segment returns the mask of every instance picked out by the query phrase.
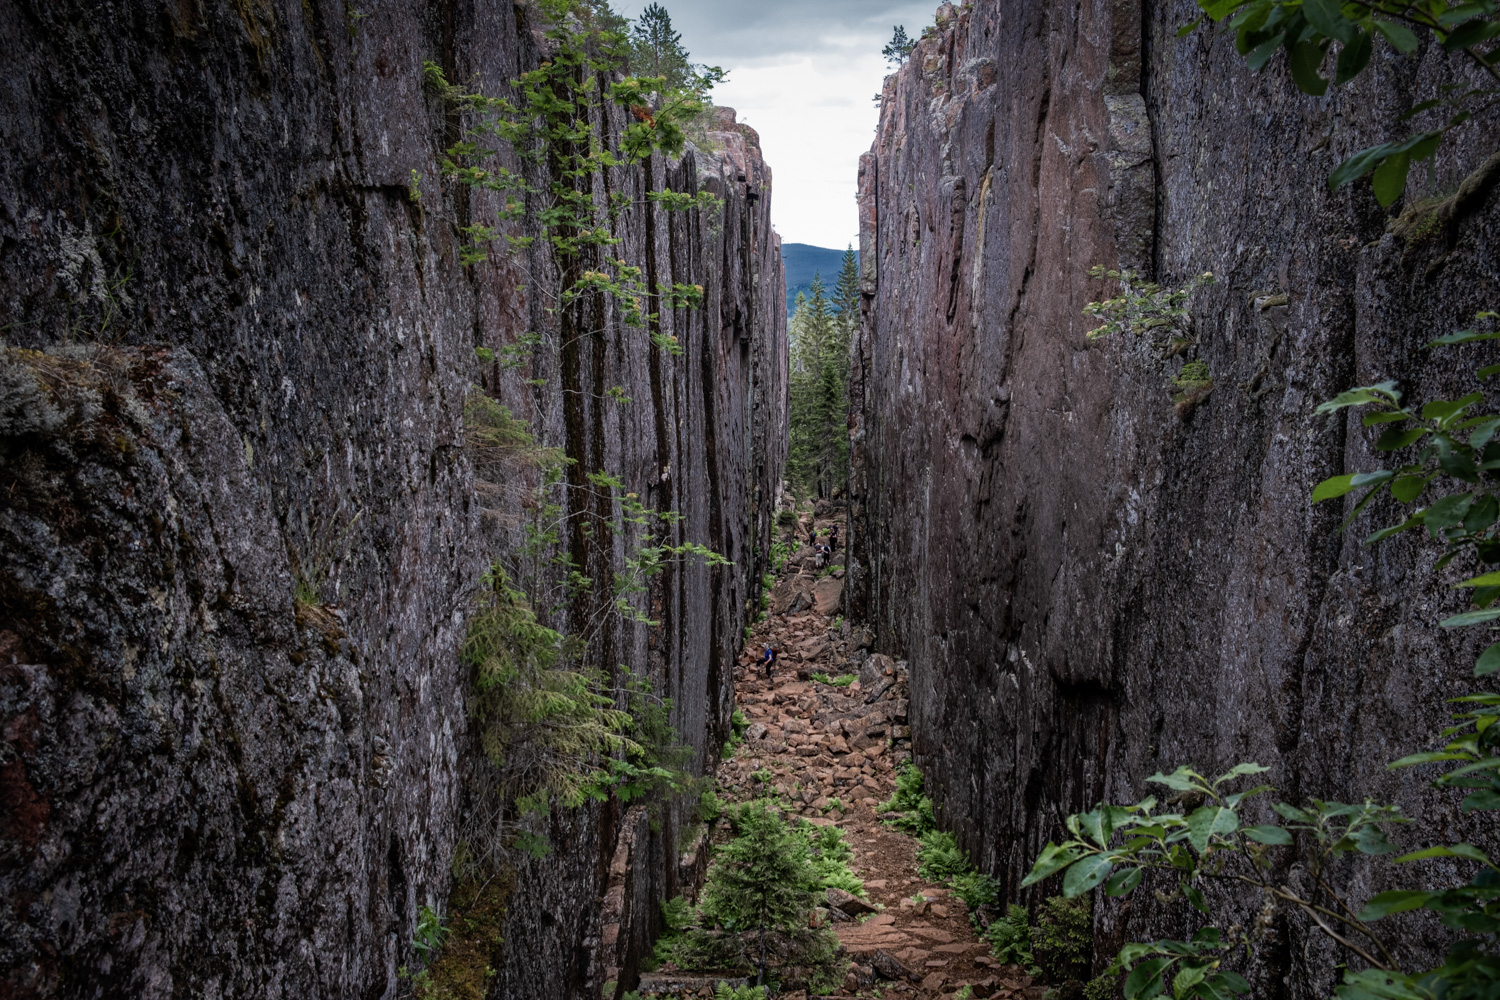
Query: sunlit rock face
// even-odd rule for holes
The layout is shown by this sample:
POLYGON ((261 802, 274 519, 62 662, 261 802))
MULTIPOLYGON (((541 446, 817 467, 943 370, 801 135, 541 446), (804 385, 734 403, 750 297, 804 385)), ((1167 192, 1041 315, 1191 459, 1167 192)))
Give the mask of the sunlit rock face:
MULTIPOLYGON (((655 581, 651 626, 618 626, 589 652, 595 667, 634 666, 675 701, 675 727, 704 764, 728 723, 731 664, 763 566, 785 447, 785 309, 779 241, 769 226, 770 177, 752 132, 723 115, 717 149, 612 172, 611 183, 632 194, 618 249, 662 281, 704 286, 704 308, 662 315, 681 356, 654 353, 646 334, 610 319, 568 371, 503 373, 475 355, 549 328, 559 279, 540 251, 463 266, 458 228, 491 214, 497 203, 440 179, 453 121, 423 82, 423 60, 490 94, 539 61, 544 41, 522 5, 383 4, 273 3, 0 5, 7 98, 0 126, 0 287, 6 348, 0 363, 0 995, 11 997, 394 998, 420 906, 444 907, 471 755, 459 648, 480 577, 516 532, 483 516, 463 438, 463 399, 479 383, 532 419, 538 437, 623 478, 627 489, 686 515, 678 533, 728 555, 732 568, 681 568, 655 581), (666 186, 724 198, 722 213, 664 213, 643 197, 666 186), (564 391, 590 390, 576 420, 565 420, 564 391)), ((608 974, 630 974, 655 928, 658 900, 679 887, 679 820, 595 807, 557 818, 551 856, 518 865, 491 995, 534 998, 596 997, 608 974)))
MULTIPOLYGON (((1480 349, 1429 354, 1420 345, 1496 304, 1498 225, 1493 195, 1439 237, 1409 244, 1389 234, 1367 183, 1329 194, 1325 178, 1346 155, 1402 131, 1392 93, 1422 101, 1441 79, 1388 89, 1412 74, 1412 62, 1381 57, 1370 82, 1317 100, 1298 93, 1278 60, 1262 75, 1248 73, 1223 34, 1175 34, 1199 13, 1194 3, 979 1, 961 11, 946 5, 905 66, 885 82, 880 130, 859 171, 864 321, 853 356, 851 613, 876 627, 879 648, 910 659, 913 742, 946 824, 1011 893, 1064 815, 1104 800, 1134 802, 1156 769, 1260 761, 1286 797, 1387 798, 1461 829, 1452 800, 1427 795, 1416 776, 1388 774, 1385 762, 1426 745, 1447 697, 1463 686, 1473 654, 1440 636, 1435 621, 1461 603, 1429 575, 1433 552, 1414 538, 1372 552, 1358 545, 1370 527, 1339 536, 1341 510, 1308 506, 1310 488, 1325 476, 1380 467, 1366 431, 1312 411, 1343 388, 1392 376, 1417 396, 1470 391, 1480 349), (1218 277, 1193 300, 1195 344, 1168 361, 1139 341, 1088 342, 1084 305, 1114 292, 1085 274, 1092 265, 1130 269, 1174 287, 1206 271, 1218 277), (1205 399, 1179 406, 1169 379, 1186 357, 1207 363, 1215 386, 1205 399)), ((1280 926, 1261 954, 1255 996, 1327 996, 1336 978, 1325 943, 1280 926)), ((1147 897, 1126 912, 1112 903, 1095 916, 1104 955, 1122 940, 1185 930, 1147 897)), ((1495 133, 1478 128, 1439 156, 1431 183, 1418 177, 1413 194, 1448 193, 1495 148, 1495 133)))

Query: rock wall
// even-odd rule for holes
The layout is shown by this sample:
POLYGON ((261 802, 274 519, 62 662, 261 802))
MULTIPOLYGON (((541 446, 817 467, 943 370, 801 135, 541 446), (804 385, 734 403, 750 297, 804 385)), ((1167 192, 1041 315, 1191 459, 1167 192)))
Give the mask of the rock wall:
MULTIPOLYGON (((479 382, 531 420, 542 442, 601 460, 633 490, 684 514, 677 538, 707 543, 736 561, 730 569, 683 568, 656 582, 654 626, 618 627, 593 665, 625 664, 652 675, 702 766, 728 722, 730 669, 762 565, 786 445, 784 279, 756 137, 725 112, 702 152, 611 174, 622 189, 714 190, 722 212, 667 213, 639 202, 625 211, 622 249, 664 280, 705 286, 705 308, 662 317, 682 355, 653 353, 643 334, 611 319, 593 336, 598 348, 572 377, 619 387, 633 402, 564 422, 560 378, 538 392, 482 369, 475 347, 502 347, 545 325, 558 280, 539 255, 462 266, 458 227, 483 218, 494 203, 438 179, 454 119, 423 86, 424 59, 493 94, 540 59, 545 44, 524 5, 402 2, 372 6, 261 0, 157 5, 3 4, 0 225, 0 809, 0 993, 8 997, 395 997, 421 905, 445 906, 469 756, 459 645, 481 573, 512 536, 484 520, 464 442, 463 399, 479 382)), ((493 997, 596 997, 606 974, 633 964, 657 917, 654 903, 680 879, 673 824, 642 824, 603 806, 554 818, 552 856, 518 866, 493 997), (603 915, 611 863, 624 830, 634 833, 630 907, 603 915)))
MULTIPOLYGON (((1267 765, 1284 796, 1393 798, 1456 837, 1467 828, 1450 797, 1430 797, 1413 774, 1390 775, 1384 763, 1426 743, 1441 723, 1441 699, 1466 687, 1470 652, 1434 624, 1463 601, 1431 576, 1432 549, 1413 537, 1370 551, 1337 532, 1342 511, 1308 506, 1310 487, 1328 475, 1377 467, 1367 434, 1352 421, 1313 417, 1314 406, 1350 385, 1398 377, 1414 395, 1469 391, 1482 350, 1424 353, 1420 344, 1498 301, 1500 214, 1486 193, 1458 221, 1410 244, 1390 234, 1366 183, 1329 194, 1324 178, 1348 154, 1401 130, 1394 118, 1452 72, 1439 52, 1408 61, 1382 50, 1371 78, 1317 100, 1296 92, 1279 61, 1254 76, 1234 53, 1232 35, 1175 32, 1199 14, 1193 3, 978 1, 960 11, 947 4, 906 65, 885 83, 880 130, 859 174, 864 322, 853 352, 851 614, 875 626, 879 648, 910 658, 914 750, 938 798, 940 818, 1011 894, 1063 816, 1101 801, 1135 801, 1152 771, 1190 762, 1208 769, 1250 759, 1267 765), (1195 357, 1209 365, 1216 387, 1201 403, 1175 408, 1169 372, 1142 343, 1088 343, 1084 305, 1111 290, 1085 274, 1092 265, 1132 268, 1174 287, 1207 270, 1219 278, 1194 299, 1195 357)), ((1255 996, 1328 995, 1336 978, 1324 943, 1282 924, 1257 973, 1255 996)), ((1448 193, 1495 148, 1496 129, 1482 124, 1447 151, 1415 194, 1448 193)), ((1095 915, 1102 946, 1183 928, 1146 898, 1095 915)))

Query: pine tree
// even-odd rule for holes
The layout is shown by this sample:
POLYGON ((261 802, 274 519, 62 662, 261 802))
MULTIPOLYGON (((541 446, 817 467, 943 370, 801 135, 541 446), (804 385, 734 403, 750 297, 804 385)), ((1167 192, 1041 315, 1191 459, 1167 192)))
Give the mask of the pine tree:
POLYGON ((890 65, 897 66, 903 64, 917 43, 909 38, 903 25, 894 27, 892 41, 883 48, 882 53, 890 65))
POLYGON ((837 310, 839 319, 844 328, 844 334, 851 340, 859 320, 859 271, 858 256, 850 245, 846 249, 837 283, 835 287, 833 304, 837 310))
POLYGON ((775 934, 795 947, 783 951, 816 951, 828 934, 808 930, 808 915, 817 904, 823 883, 812 863, 809 841, 760 802, 742 806, 733 818, 737 836, 719 849, 706 881, 701 908, 702 922, 738 934, 754 931, 758 954, 754 963, 758 970, 757 984, 764 983, 769 962, 769 938, 775 934))
POLYGON ((664 77, 668 89, 687 89, 694 84, 694 75, 688 52, 683 46, 680 33, 673 29, 670 14, 662 5, 653 2, 647 6, 635 23, 631 35, 633 53, 632 67, 639 75, 649 77, 664 77))

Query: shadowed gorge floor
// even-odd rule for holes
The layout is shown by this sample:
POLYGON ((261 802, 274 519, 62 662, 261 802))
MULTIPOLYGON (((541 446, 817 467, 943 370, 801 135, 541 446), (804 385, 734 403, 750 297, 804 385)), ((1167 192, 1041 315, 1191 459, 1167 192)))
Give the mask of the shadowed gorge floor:
MULTIPOLYGON (((967 907, 944 885, 919 874, 917 841, 882 821, 879 807, 893 796, 896 771, 910 760, 906 663, 870 652, 868 633, 845 624, 836 607, 844 573, 842 552, 835 556, 831 573, 818 570, 813 547, 801 544, 776 579, 765 618, 752 626, 735 672, 736 705, 747 721, 742 742, 716 772, 719 792, 729 802, 772 799, 788 817, 802 816, 816 826, 838 826, 854 854, 849 866, 864 882, 865 900, 850 902, 832 889, 828 900, 847 900, 814 918, 831 922, 852 966, 843 989, 827 995, 853 997, 901 996, 932 1000, 968 990, 967 996, 1038 1000, 1046 990, 1017 966, 1004 966, 990 957, 990 945, 978 937, 967 907), (767 645, 777 649, 780 659, 769 680, 759 661, 767 645), (855 678, 846 685, 825 683, 814 674, 830 680, 855 678)), ((721 978, 668 971, 645 975, 639 989, 643 996, 706 996, 721 978)), ((819 532, 844 521, 839 515, 815 520, 819 532)))

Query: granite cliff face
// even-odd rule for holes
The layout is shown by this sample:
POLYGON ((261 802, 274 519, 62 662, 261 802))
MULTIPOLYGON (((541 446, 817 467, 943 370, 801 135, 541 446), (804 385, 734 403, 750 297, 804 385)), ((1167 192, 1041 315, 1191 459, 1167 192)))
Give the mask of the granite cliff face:
MULTIPOLYGON (((464 397, 478 383, 530 420, 538 439, 614 472, 650 502, 686 515, 676 532, 733 558, 731 569, 683 568, 656 581, 653 626, 621 626, 591 654, 597 667, 626 663, 652 677, 702 768, 727 723, 731 664, 760 574, 786 445, 784 277, 769 219, 769 176, 752 133, 723 111, 704 152, 610 175, 620 190, 709 190, 725 200, 722 212, 667 213, 638 200, 621 222, 622 250, 664 281, 704 286, 704 308, 662 317, 683 352, 672 358, 614 319, 594 333, 590 353, 539 390, 479 364, 475 347, 501 348, 547 326, 558 279, 541 254, 462 266, 458 227, 483 218, 494 205, 438 178, 454 122, 423 85, 423 60, 494 94, 541 59, 545 43, 523 5, 267 3, 0 5, 4 28, 0 216, 0 489, 0 992, 9 997, 395 997, 420 906, 444 907, 470 755, 459 648, 478 581, 513 529, 486 523, 464 446, 464 397), (630 405, 596 397, 565 414, 567 390, 619 386, 630 405)), ((519 865, 491 996, 595 997, 607 974, 629 973, 654 929, 657 900, 695 869, 679 870, 675 824, 598 807, 556 818, 551 856, 519 865)), ((557 365, 544 342, 532 364, 557 365)))
MULTIPOLYGON (((1429 354, 1420 345, 1497 301, 1500 215, 1487 189, 1451 224, 1414 243, 1391 236, 1366 184, 1330 195, 1323 181, 1343 157, 1398 130, 1391 92, 1417 102, 1410 61, 1380 55, 1374 80, 1317 100, 1298 94, 1279 66, 1250 75, 1224 35, 1175 36, 1198 12, 1193 3, 978 1, 960 11, 946 4, 906 65, 886 83, 879 133, 860 170, 864 321, 853 356, 851 615, 875 626, 881 649, 909 658, 914 749, 939 802, 939 816, 1010 894, 1065 814, 1104 801, 1135 801, 1145 777, 1162 767, 1260 761, 1288 797, 1391 797, 1458 836, 1466 821, 1384 763, 1419 746, 1440 724, 1441 699, 1465 687, 1469 652, 1433 626, 1461 601, 1429 575, 1433 552, 1414 539, 1373 552, 1337 532, 1341 511, 1307 505, 1311 486, 1328 475, 1377 467, 1358 424, 1313 417, 1314 406, 1350 385, 1398 377, 1415 395, 1460 391, 1480 352, 1429 354), (1194 299, 1196 357, 1209 365, 1216 387, 1195 406, 1174 407, 1173 390, 1147 348, 1117 341, 1090 346, 1083 306, 1108 289, 1085 274, 1092 265, 1133 268, 1174 287, 1207 270, 1220 279, 1194 299)), ((1283 928, 1260 969, 1255 996, 1325 995, 1335 980, 1323 943, 1283 928)), ((1146 900, 1104 908, 1095 916, 1102 946, 1176 929, 1146 900)), ((1437 162, 1433 190, 1448 193, 1495 148, 1496 133, 1479 129, 1437 162)), ((1427 53, 1432 76, 1445 72, 1440 54, 1427 53)))

